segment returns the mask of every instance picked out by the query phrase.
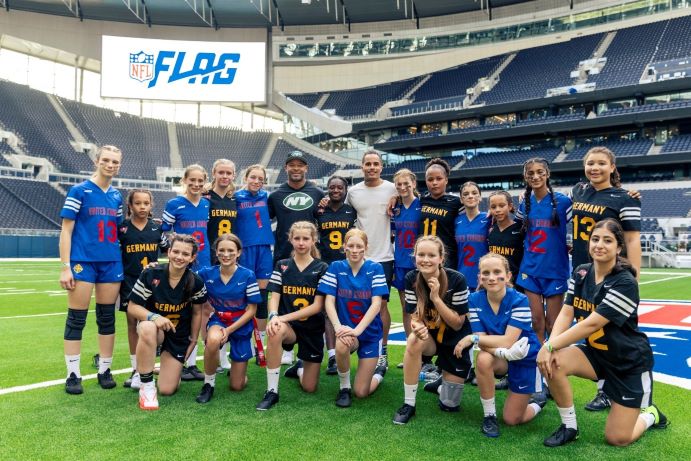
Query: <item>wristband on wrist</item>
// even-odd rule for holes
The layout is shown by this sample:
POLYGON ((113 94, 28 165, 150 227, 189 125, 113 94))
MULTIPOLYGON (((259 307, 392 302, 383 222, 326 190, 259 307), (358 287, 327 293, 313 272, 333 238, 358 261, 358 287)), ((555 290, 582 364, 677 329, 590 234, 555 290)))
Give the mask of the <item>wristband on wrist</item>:
POLYGON ((270 322, 273 318, 278 316, 279 315, 278 312, 277 312, 273 311, 275 312, 270 312, 268 315, 268 319, 270 322))
POLYGON ((64 267, 70 268, 71 266, 70 262, 61 262, 61 266, 64 267))
POLYGON ((553 352, 553 348, 550 342, 548 341, 546 342, 545 343, 545 344, 547 348, 548 352, 552 353, 553 352))
POLYGON ((149 312, 146 319, 149 321, 155 321, 156 319, 161 317, 161 315, 156 313, 149 312))
POLYGON ((475 334, 472 334, 471 337, 471 341, 472 341, 474 345, 478 345, 480 340, 479 335, 475 334))

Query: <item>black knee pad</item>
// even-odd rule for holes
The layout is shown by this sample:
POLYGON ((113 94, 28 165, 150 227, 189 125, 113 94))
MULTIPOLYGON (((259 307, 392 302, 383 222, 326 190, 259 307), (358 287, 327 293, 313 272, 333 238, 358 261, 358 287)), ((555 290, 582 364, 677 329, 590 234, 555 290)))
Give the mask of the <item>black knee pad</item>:
POLYGON ((96 320, 98 328, 98 335, 111 335, 115 333, 115 304, 100 304, 96 303, 96 320))
POLYGON ((267 308, 268 300, 268 291, 265 287, 265 289, 260 289, 260 294, 262 298, 262 302, 257 304, 257 311, 255 315, 256 319, 267 319, 268 315, 268 306, 267 308))
POLYGON ((82 332, 85 326, 88 310, 78 310, 70 308, 68 310, 65 326, 64 339, 67 340, 82 340, 82 332))

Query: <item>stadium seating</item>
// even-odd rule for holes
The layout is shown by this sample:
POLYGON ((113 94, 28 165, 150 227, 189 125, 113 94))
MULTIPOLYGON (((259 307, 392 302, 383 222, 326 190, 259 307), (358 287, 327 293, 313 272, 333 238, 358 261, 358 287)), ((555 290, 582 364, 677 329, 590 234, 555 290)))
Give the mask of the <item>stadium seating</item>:
POLYGON ((669 21, 657 45, 657 49, 652 58, 653 61, 664 61, 687 57, 691 57, 691 50, 689 46, 691 42, 691 15, 669 20, 669 21))
POLYGON ((61 98, 61 102, 80 132, 91 142, 98 145, 112 144, 118 146, 123 151, 123 161, 119 176, 136 179, 156 179, 156 166, 165 167, 170 166, 170 150, 166 122, 149 118, 142 118, 125 113, 121 113, 61 98))
POLYGON ((306 107, 310 108, 314 107, 322 96, 322 93, 308 93, 304 94, 293 94, 289 95, 289 98, 302 105, 306 107))
POLYGON ((681 100, 677 101, 673 101, 668 103, 649 103, 647 104, 629 107, 619 107, 608 109, 600 113, 599 116, 602 117, 626 114, 648 112, 672 109, 687 108, 691 107, 691 101, 687 100, 681 100))
POLYGON ((684 152, 691 152, 691 133, 686 135, 680 135, 673 137, 666 142, 662 149, 661 153, 684 152))
POLYGON ((674 189, 667 189, 645 190, 644 198, 642 201, 642 206, 641 213, 643 217, 654 217, 658 218, 665 217, 688 217, 691 210, 691 189, 676 188, 674 189))
POLYGON ((471 158, 463 165, 462 170, 477 168, 486 168, 517 165, 521 165, 527 160, 533 157, 540 157, 544 158, 550 162, 554 160, 562 150, 555 147, 545 147, 541 148, 479 153, 471 158))
POLYGON ((0 177, 0 184, 11 190, 21 199, 23 199, 30 203, 33 209, 56 223, 61 223, 60 212, 64 202, 65 197, 47 182, 23 180, 4 177, 0 177))
POLYGON ((648 139, 635 139, 637 140, 621 141, 611 141, 592 143, 583 143, 570 152, 564 160, 567 161, 579 160, 583 158, 588 151, 593 147, 598 146, 603 146, 609 148, 618 157, 625 157, 646 155, 652 146, 653 141, 648 139))
MULTIPOLYGON (((297 148, 280 138, 270 158, 269 163, 270 168, 279 170, 279 175, 275 178, 270 178, 270 182, 280 184, 287 180, 287 176, 285 172, 285 160, 290 152, 297 148)), ((333 174, 340 166, 326 161, 309 154, 303 152, 308 160, 308 168, 307 179, 314 179, 327 177, 333 174)))
POLYGON ((53 230, 59 229, 59 213, 64 200, 58 191, 52 188, 48 183, 42 182, 21 180, 2 177, 0 181, 0 206, 2 210, 3 220, 0 227, 11 229, 30 229, 53 230), (39 201, 34 199, 40 197, 39 201))
MULTIPOLYGON (((641 232, 650 233, 663 233, 663 230, 660 228, 658 220, 655 218, 642 218, 641 223, 641 232)), ((647 197, 647 190, 646 195, 647 197)))
POLYGON ((403 95, 420 80, 416 78, 368 88, 353 90, 349 90, 330 92, 329 96, 322 106, 322 110, 334 110, 336 114, 344 118, 360 117, 373 115, 386 102, 400 99, 403 95))
POLYGON ((11 165, 4 156, 4 154, 14 154, 14 152, 10 147, 4 140, 0 139, 0 166, 11 166, 11 165))
MULTIPOLYGON (((397 164, 384 167, 381 175, 393 175, 397 171, 403 168, 409 169, 415 173, 424 173, 426 164, 429 162, 430 158, 417 159, 405 160, 397 164)), ((460 161, 464 158, 461 156, 448 156, 443 158, 449 165, 452 168, 460 161)))

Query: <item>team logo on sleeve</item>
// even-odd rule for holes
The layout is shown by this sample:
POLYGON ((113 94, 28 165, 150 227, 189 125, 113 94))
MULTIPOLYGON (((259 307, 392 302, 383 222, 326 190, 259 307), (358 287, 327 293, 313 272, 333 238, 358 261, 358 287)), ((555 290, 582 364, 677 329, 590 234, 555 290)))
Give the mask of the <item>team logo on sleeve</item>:
POLYGON ((160 283, 160 279, 154 279, 152 280, 152 284, 154 287, 158 287, 160 283))
POLYGON ((73 271, 78 274, 82 272, 83 270, 83 266, 82 268, 81 264, 77 264, 73 266, 73 271))
POLYGON ((126 233, 128 229, 127 226, 123 226, 119 228, 120 233, 126 233))
POLYGON ((307 194, 303 192, 294 192, 285 197, 282 203, 287 208, 293 211, 301 211, 310 208, 314 204, 314 200, 307 194))

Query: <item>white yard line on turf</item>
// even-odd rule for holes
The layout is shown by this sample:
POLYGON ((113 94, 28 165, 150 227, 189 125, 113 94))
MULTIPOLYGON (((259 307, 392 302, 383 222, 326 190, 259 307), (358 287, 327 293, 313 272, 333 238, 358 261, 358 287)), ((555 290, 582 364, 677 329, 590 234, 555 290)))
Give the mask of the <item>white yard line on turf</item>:
MULTIPOLYGON (((54 313, 38 314, 24 315, 12 316, 8 316, 0 317, 0 320, 7 319, 13 319, 28 318, 41 317, 65 315, 68 313, 66 312, 62 312, 60 313, 54 313)), ((91 313, 95 312, 94 310, 90 310, 87 312, 91 313)))
POLYGON ((666 281, 679 279, 689 277, 691 274, 687 275, 685 275, 670 277, 654 280, 642 282, 639 282, 639 285, 643 285, 661 282, 666 281))

